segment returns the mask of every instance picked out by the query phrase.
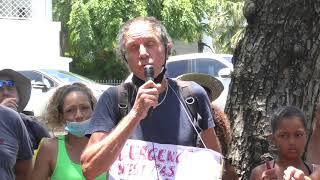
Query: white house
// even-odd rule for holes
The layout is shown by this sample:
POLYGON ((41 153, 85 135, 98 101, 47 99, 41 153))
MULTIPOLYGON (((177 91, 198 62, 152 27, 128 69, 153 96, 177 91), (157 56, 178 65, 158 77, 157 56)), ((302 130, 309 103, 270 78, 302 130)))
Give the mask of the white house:
POLYGON ((69 64, 72 60, 71 58, 61 57, 60 48, 60 34, 61 26, 60 22, 52 22, 52 0, 0 0, 0 69, 6 68, 10 68, 18 70, 27 69, 49 68, 54 69, 59 69, 69 71, 69 64))

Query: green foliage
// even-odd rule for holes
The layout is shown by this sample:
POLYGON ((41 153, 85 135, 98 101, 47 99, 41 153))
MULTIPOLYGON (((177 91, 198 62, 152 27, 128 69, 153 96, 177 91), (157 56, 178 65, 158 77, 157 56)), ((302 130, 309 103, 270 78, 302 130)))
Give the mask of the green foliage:
POLYGON ((85 76, 92 79, 102 80, 111 79, 115 79, 119 80, 123 79, 129 75, 127 67, 124 63, 124 62, 116 60, 116 54, 112 51, 108 52, 110 53, 106 53, 105 52, 104 57, 95 58, 97 59, 94 61, 83 60, 81 61, 77 61, 72 68, 73 72, 76 72, 85 76))
POLYGON ((65 1, 58 0, 54 2, 54 19, 61 21, 64 27, 66 27, 64 32, 66 45, 63 51, 74 59, 71 65, 71 71, 96 79, 100 79, 111 78, 124 79, 128 72, 126 66, 121 62, 119 62, 115 56, 114 48, 116 35, 123 22, 133 17, 140 16, 147 16, 144 3, 140 1, 121 0, 117 1, 111 0, 91 0, 83 1, 81 0, 65 1))
POLYGON ((74 57, 81 57, 85 60, 91 60, 95 59, 93 50, 95 46, 94 35, 93 29, 92 29, 88 6, 81 1, 76 1, 72 6, 70 15, 70 19, 68 23, 68 25, 70 33, 70 44, 72 48, 70 48, 70 55, 74 57))
POLYGON ((198 40, 204 32, 211 33, 212 31, 208 24, 206 20, 213 15, 214 11, 214 5, 211 0, 205 0, 201 1, 195 0, 164 0, 164 6, 162 14, 164 23, 168 29, 169 32, 174 39, 185 40, 189 42, 198 40))
MULTIPOLYGON (((88 76, 94 79, 100 79, 111 78, 124 79, 128 73, 127 69, 124 63, 118 61, 115 55, 115 42, 117 33, 121 25, 129 19, 139 16, 153 16, 162 21, 167 28, 172 38, 191 42, 198 40, 203 32, 212 32, 212 28, 220 34, 224 28, 222 21, 229 21, 234 14, 228 14, 227 18, 222 16, 227 14, 222 12, 226 9, 234 7, 227 3, 226 7, 218 8, 218 3, 214 0, 204 0, 200 1, 196 0, 56 0, 53 2, 54 20, 62 21, 62 30, 64 37, 63 49, 66 55, 72 57, 73 61, 71 67, 71 71, 88 76), (206 18, 210 20, 209 24, 201 22, 206 18), (215 21, 215 16, 219 18, 215 21), (212 26, 212 24, 217 24, 217 26, 212 26)), ((226 27, 230 28, 234 24, 238 24, 238 16, 226 27)), ((240 8, 239 6, 229 12, 234 12, 240 8)), ((227 35, 224 40, 228 38, 227 35)))
POLYGON ((195 8, 193 3, 189 0, 164 0, 163 3, 163 10, 161 14, 163 18, 162 19, 170 35, 175 39, 184 39, 190 41, 197 40, 201 33, 201 26, 199 22, 202 20, 198 17, 203 17, 203 12, 195 11, 195 8))
POLYGON ((234 0, 235 1, 229 0, 213 0, 214 11, 209 20, 209 24, 212 31, 214 44, 216 49, 220 52, 227 53, 232 53, 232 52, 239 40, 243 37, 246 23, 243 13, 242 8, 243 10, 244 1, 234 0))

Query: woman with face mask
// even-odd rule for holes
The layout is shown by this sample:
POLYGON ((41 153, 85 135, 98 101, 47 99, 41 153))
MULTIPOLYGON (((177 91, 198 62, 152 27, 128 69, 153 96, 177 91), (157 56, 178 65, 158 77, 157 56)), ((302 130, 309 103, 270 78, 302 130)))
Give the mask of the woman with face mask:
MULTIPOLYGON (((43 117, 50 125, 64 125, 67 134, 58 136, 54 138, 44 139, 39 149, 32 175, 32 180, 42 180, 50 178, 52 180, 59 180, 63 179, 74 180, 84 180, 80 163, 80 157, 87 144, 89 139, 85 135, 86 130, 89 128, 90 120, 93 110, 96 104, 96 100, 91 91, 91 90, 81 83, 73 83, 75 84, 62 86, 54 93, 49 102, 46 113, 44 113, 43 117)), ((98 180, 107 179, 107 174, 104 173, 94 179, 98 180)))

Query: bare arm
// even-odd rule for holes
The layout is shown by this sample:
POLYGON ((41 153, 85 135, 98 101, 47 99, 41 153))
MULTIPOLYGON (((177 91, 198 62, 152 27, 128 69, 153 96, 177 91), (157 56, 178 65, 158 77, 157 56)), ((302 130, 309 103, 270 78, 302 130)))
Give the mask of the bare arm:
POLYGON ((210 128, 205 130, 201 133, 201 138, 202 138, 204 142, 207 147, 208 148, 221 153, 221 147, 220 147, 218 139, 216 134, 214 128, 210 128))
POLYGON ((32 159, 28 160, 17 160, 15 167, 15 172, 16 180, 24 180, 29 178, 31 174, 32 168, 32 159))
POLYGON ((84 176, 89 180, 90 180, 102 173, 107 171, 118 156, 123 146, 139 122, 139 120, 128 115, 122 120, 112 132, 108 134, 104 132, 97 132, 92 134, 86 149, 81 156, 81 162, 84 176))
POLYGON ((39 148, 37 156, 35 162, 34 168, 32 172, 31 179, 32 180, 42 180, 47 179, 51 176, 53 171, 53 167, 55 167, 55 162, 52 162, 52 160, 57 158, 57 143, 53 141, 55 141, 55 139, 49 139, 51 140, 45 139, 43 139, 40 147, 39 148))
POLYGON ((314 125, 312 135, 311 133, 309 144, 308 142, 307 154, 307 158, 306 156, 307 161, 316 164, 320 164, 320 155, 319 157, 320 151, 320 120, 319 116, 316 120, 316 124, 314 125))
POLYGON ((97 176, 104 172, 108 170, 112 164, 116 159, 121 151, 126 141, 132 133, 141 120, 145 118, 150 108, 151 107, 156 105, 158 101, 158 90, 159 86, 155 84, 151 81, 149 81, 141 86, 138 91, 135 103, 129 114, 122 119, 112 132, 108 133, 104 132, 97 132, 92 134, 86 149, 81 156, 81 161, 83 173, 87 180, 93 180, 95 176, 97 176))

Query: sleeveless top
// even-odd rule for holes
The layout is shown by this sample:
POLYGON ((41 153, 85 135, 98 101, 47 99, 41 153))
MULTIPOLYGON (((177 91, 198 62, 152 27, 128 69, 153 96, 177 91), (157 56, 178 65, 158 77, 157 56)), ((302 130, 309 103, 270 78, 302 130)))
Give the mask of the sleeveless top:
MULTIPOLYGON (((56 165, 51 177, 51 180, 61 180, 65 179, 70 180, 85 180, 85 177, 84 177, 82 172, 81 165, 73 162, 69 157, 67 150, 65 146, 65 137, 63 134, 62 136, 58 136, 58 151, 56 165)), ((104 173, 99 176, 94 179, 96 180, 106 180, 107 178, 107 173, 104 173)))

